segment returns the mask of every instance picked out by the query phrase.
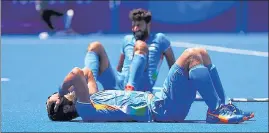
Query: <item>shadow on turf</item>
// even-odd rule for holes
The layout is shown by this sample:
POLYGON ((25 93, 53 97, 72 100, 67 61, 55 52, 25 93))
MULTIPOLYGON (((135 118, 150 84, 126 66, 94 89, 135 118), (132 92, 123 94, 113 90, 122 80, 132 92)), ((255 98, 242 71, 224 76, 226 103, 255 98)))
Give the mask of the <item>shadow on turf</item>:
MULTIPOLYGON (((155 122, 158 123, 206 123, 206 121, 204 120, 185 120, 181 122, 155 122)), ((82 120, 72 120, 69 122, 80 122, 84 123, 82 120)), ((106 122, 109 123, 123 123, 119 121, 120 122, 117 121, 115 122, 106 122)), ((148 122, 137 122, 140 123, 150 123, 148 122)), ((92 122, 95 123, 104 123, 102 122, 92 122)), ((133 123, 131 122, 122 122, 125 123, 133 123)), ((88 122, 84 122, 86 123, 88 122)), ((91 121, 90 123, 92 123, 91 121)))
MULTIPOLYGON (((185 120, 181 122, 152 122, 155 123, 196 123, 207 124, 205 120, 185 120)), ((87 123, 134 123, 132 122, 119 122, 121 121, 117 122, 119 121, 115 122, 84 122, 81 120, 73 120, 69 122, 71 122, 87 123)), ((150 123, 148 122, 134 122, 137 123, 150 123)), ((257 121, 255 120, 247 120, 250 121, 257 121)), ((242 124, 246 124, 244 123, 239 123, 242 124)))

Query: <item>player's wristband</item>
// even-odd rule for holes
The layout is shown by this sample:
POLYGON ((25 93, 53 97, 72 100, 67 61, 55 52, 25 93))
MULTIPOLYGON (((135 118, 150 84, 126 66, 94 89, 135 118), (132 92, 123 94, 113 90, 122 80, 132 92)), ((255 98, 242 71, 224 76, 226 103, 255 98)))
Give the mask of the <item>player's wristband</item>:
POLYGON ((60 96, 63 96, 69 92, 68 90, 64 90, 60 87, 59 86, 58 91, 60 96))

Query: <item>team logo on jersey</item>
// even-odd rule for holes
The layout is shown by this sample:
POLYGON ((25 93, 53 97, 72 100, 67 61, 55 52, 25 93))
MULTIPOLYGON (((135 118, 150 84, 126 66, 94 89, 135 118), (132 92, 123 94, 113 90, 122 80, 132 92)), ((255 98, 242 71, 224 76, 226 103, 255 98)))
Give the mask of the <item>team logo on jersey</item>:
POLYGON ((152 76, 153 81, 154 80, 157 80, 158 74, 157 72, 154 72, 152 76))
POLYGON ((156 50, 156 48, 151 46, 148 48, 150 51, 156 50))
POLYGON ((148 111, 147 105, 146 104, 142 105, 144 104, 137 106, 133 105, 129 105, 124 107, 124 110, 126 110, 122 112, 126 112, 128 114, 138 116, 145 116, 145 115, 148 111))

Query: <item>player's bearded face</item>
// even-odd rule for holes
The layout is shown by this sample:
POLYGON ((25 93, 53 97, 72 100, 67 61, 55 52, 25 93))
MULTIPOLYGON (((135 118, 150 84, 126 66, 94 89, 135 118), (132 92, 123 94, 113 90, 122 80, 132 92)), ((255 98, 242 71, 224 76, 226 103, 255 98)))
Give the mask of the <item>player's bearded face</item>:
POLYGON ((148 36, 149 35, 148 30, 147 23, 146 25, 145 21, 136 21, 138 22, 133 22, 132 30, 135 38, 137 39, 135 40, 145 40, 148 36))

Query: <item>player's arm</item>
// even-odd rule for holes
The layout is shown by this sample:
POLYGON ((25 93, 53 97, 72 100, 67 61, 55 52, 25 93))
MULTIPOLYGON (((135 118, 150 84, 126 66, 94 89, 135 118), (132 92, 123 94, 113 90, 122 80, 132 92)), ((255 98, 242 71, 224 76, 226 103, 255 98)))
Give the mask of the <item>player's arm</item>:
POLYGON ((124 50, 126 46, 132 37, 133 36, 127 35, 126 35, 123 40, 123 43, 120 50, 120 55, 117 67, 117 71, 120 72, 122 71, 122 68, 124 63, 125 55, 126 57, 124 50))
POLYGON ((169 67, 169 70, 175 62, 175 59, 173 51, 171 47, 167 48, 167 49, 164 53, 166 59, 169 67))
POLYGON ((163 48, 164 46, 164 53, 163 53, 167 61, 169 68, 170 69, 175 62, 174 52, 173 51, 171 47, 171 43, 170 41, 164 34, 160 33, 159 35, 162 41, 161 40, 162 44, 163 48))
POLYGON ((122 71, 122 69, 124 61, 125 56, 124 53, 121 53, 119 59, 119 61, 117 67, 117 71, 120 72, 122 71))
POLYGON ((82 102, 89 102, 88 99, 90 94, 96 93, 98 91, 97 86, 92 73, 88 68, 85 68, 81 69, 76 67, 72 69, 72 70, 65 78, 62 85, 59 89, 59 95, 62 96, 70 92, 75 91, 77 98, 82 102))

